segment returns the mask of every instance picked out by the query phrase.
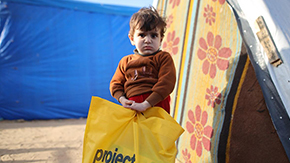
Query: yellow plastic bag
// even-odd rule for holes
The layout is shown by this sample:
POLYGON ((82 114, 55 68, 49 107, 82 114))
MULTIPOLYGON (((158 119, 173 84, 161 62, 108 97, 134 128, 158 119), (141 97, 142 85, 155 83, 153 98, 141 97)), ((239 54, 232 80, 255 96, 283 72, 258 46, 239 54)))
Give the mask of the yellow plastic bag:
POLYGON ((88 116, 84 138, 83 153, 82 163, 89 163, 101 162, 110 163, 174 163, 177 151, 175 144, 175 142, 184 131, 184 129, 165 111, 159 107, 154 107, 146 110, 145 112, 141 113, 128 109, 98 97, 92 97, 88 116))

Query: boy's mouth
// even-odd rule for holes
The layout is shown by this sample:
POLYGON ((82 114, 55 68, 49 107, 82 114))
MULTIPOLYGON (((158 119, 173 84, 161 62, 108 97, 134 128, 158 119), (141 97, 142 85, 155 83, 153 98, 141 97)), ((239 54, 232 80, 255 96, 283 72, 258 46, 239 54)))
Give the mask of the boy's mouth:
POLYGON ((144 49, 147 50, 151 50, 153 48, 150 46, 145 46, 144 49))

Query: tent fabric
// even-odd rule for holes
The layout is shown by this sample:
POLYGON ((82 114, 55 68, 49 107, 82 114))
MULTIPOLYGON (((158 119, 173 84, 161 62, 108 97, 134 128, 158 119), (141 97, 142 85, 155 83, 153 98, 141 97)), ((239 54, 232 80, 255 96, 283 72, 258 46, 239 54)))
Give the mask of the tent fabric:
MULTIPOLYGON (((238 100, 243 98, 240 94, 245 75, 248 69, 250 61, 244 56, 248 53, 242 51, 242 44, 245 43, 247 50, 259 47, 249 42, 255 36, 246 34, 251 33, 251 30, 243 29, 245 24, 241 25, 241 21, 245 19, 244 15, 239 15, 245 12, 240 10, 236 11, 236 4, 229 6, 227 3, 238 2, 234 0, 227 2, 224 0, 215 1, 199 0, 189 0, 187 1, 159 1, 158 8, 168 19, 169 24, 164 38, 162 47, 171 53, 175 62, 177 73, 177 83, 173 93, 171 113, 177 121, 186 130, 177 142, 178 153, 176 158, 181 162, 218 162, 223 159, 217 158, 227 154, 228 146, 224 146, 224 151, 219 150, 222 145, 227 145, 228 139, 220 140, 223 136, 231 134, 231 131, 223 132, 222 129, 229 130, 230 126, 225 127, 224 124, 231 125, 233 120, 237 119, 232 114, 234 110, 243 111, 243 107, 237 105, 238 100), (225 142, 221 145, 221 140, 225 142)), ((289 143, 289 119, 286 111, 285 102, 282 98, 288 97, 278 93, 278 84, 271 81, 279 76, 273 77, 270 71, 259 67, 264 63, 259 61, 261 58, 254 56, 255 52, 251 51, 249 57, 257 73, 257 77, 262 88, 266 103, 272 118, 275 117, 273 121, 280 137, 284 141, 283 145, 289 143), (274 121, 279 121, 279 125, 274 121)), ((285 89, 279 91, 287 94, 289 86, 289 79, 288 72, 286 55, 287 49, 284 48, 283 63, 278 68, 283 70, 288 81, 283 80, 285 89)), ((248 1, 246 6, 251 6, 254 11, 256 6, 251 5, 253 2, 248 1)), ((252 106, 246 109, 253 109, 257 106, 252 106)), ((259 126, 252 125, 251 129, 259 126)), ((249 142, 238 142, 245 143, 250 146, 249 142)), ((290 27, 286 23, 285 28, 290 27)), ((247 120, 253 117, 249 116, 247 120)))
POLYGON ((186 1, 159 1, 158 6, 159 11, 163 11, 169 22, 163 43, 162 48, 170 52, 175 62, 177 75, 177 83, 173 93, 171 113, 177 121, 185 130, 177 142, 178 153, 177 160, 181 162, 218 162, 218 148, 220 136, 224 121, 225 113, 227 105, 232 105, 233 99, 232 93, 233 83, 237 82, 236 77, 237 71, 243 70, 243 65, 240 64, 241 57, 240 57, 242 42, 234 16, 229 7, 225 1, 190 0, 186 1))
POLYGON ((281 99, 282 103, 285 107, 289 117, 290 115, 290 89, 289 85, 290 73, 290 59, 289 55, 290 49, 290 40, 289 36, 290 32, 290 22, 288 17, 283 15, 287 15, 290 5, 290 1, 286 0, 283 0, 278 3, 276 3, 270 0, 258 0, 254 3, 251 1, 241 1, 237 0, 236 2, 239 7, 240 12, 239 13, 239 18, 242 17, 248 22, 248 28, 250 28, 253 33, 248 33, 246 29, 241 33, 248 34, 253 34, 251 40, 253 41, 248 45, 251 46, 249 50, 255 51, 256 58, 256 62, 262 70, 267 70, 271 78, 272 82, 275 86, 275 88, 281 99), (263 48, 260 43, 256 34, 259 30, 255 25, 256 20, 259 16, 263 16, 270 33, 280 57, 283 63, 276 67, 270 64, 269 60, 263 48), (257 7, 259 8, 257 11, 257 7))
POLYGON ((40 119, 78 118, 87 116, 91 96, 97 96, 115 102, 117 101, 111 97, 109 90, 109 83, 118 63, 122 56, 132 53, 134 48, 130 43, 128 36, 130 15, 139 10, 136 8, 131 8, 128 12, 127 7, 123 8, 120 6, 118 10, 124 10, 126 14, 119 14, 109 11, 104 7, 105 12, 77 10, 72 10, 72 6, 80 6, 90 8, 92 4, 80 2, 58 1, 13 1, 8 0, 0 2, 0 13, 1 17, 0 28, 1 32, 0 43, 0 118, 7 119, 23 119, 27 120, 40 119))
POLYGON ((257 1, 255 7, 262 6, 259 10, 255 10, 251 9, 252 1, 229 0, 228 2, 232 9, 235 16, 248 53, 256 74, 257 78, 262 89, 264 98, 268 109, 272 119, 273 123, 287 155, 290 161, 290 132, 289 128, 290 124, 289 113, 290 106, 289 99, 290 95, 289 86, 289 64, 290 58, 288 54, 290 42, 287 38, 290 32, 289 25, 285 25, 290 21, 285 22, 286 17, 282 14, 287 14, 290 6, 290 1, 282 1, 278 3, 270 1, 257 1), (266 21, 275 43, 283 62, 279 67, 275 67, 269 63, 265 53, 255 33, 254 20, 261 15, 264 17, 266 21))

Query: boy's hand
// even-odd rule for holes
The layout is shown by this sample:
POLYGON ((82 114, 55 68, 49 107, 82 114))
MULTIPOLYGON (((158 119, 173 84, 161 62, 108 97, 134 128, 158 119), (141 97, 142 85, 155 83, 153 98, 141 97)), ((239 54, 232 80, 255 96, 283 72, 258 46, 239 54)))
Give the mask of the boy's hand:
POLYGON ((145 100, 144 102, 140 103, 133 102, 128 108, 141 112, 145 111, 146 110, 151 107, 150 103, 149 102, 145 100))
POLYGON ((126 108, 130 108, 130 106, 135 102, 131 100, 128 100, 125 96, 121 96, 119 99, 119 101, 122 105, 122 106, 126 108))

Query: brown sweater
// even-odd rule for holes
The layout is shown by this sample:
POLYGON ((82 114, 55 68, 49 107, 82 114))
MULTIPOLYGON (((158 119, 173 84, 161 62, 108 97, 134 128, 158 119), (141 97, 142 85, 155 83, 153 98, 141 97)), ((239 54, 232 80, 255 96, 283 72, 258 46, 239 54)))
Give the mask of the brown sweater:
POLYGON ((176 72, 173 60, 170 54, 163 51, 159 51, 150 55, 141 55, 135 52, 135 54, 129 55, 122 58, 110 83, 110 91, 112 96, 118 100, 120 96, 125 95, 128 99, 130 97, 147 93, 152 93, 146 100, 153 106, 155 105, 167 97, 173 90, 175 85, 176 79, 176 72))

